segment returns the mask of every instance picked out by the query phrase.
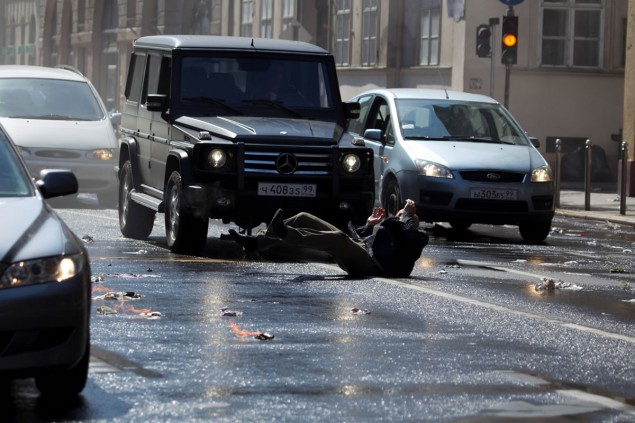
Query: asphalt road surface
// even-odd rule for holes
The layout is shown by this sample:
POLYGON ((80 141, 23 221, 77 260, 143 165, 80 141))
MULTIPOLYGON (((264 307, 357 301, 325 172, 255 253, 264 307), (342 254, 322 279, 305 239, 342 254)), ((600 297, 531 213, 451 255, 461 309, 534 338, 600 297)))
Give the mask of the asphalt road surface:
POLYGON ((81 397, 67 403, 49 402, 39 396, 32 380, 21 380, 2 387, 0 415, 2 421, 227 421, 440 421, 463 422, 536 421, 635 422, 635 234, 633 228, 600 222, 555 219, 553 232, 541 246, 524 244, 516 228, 476 225, 466 233, 457 233, 442 225, 426 226, 432 237, 410 279, 349 278, 323 254, 307 251, 283 251, 264 257, 247 257, 234 242, 218 239, 229 227, 212 221, 207 246, 201 257, 170 254, 165 245, 163 215, 158 215, 151 238, 143 243, 120 236, 116 210, 102 210, 81 197, 69 207, 58 206, 58 212, 88 245, 93 275, 92 353, 89 381, 81 397), (125 300, 104 299, 107 292, 128 293, 125 300))

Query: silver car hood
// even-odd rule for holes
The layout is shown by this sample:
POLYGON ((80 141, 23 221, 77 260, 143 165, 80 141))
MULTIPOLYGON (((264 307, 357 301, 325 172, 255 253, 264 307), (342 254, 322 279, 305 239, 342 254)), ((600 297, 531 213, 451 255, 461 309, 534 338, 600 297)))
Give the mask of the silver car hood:
POLYGON ((469 142, 443 141, 407 141, 402 143, 412 159, 423 159, 443 165, 453 170, 465 170, 492 169, 526 173, 539 166, 547 164, 536 150, 530 146, 469 142))
POLYGON ((117 149, 117 141, 112 126, 108 120, 94 121, 75 121, 5 118, 0 118, 0 123, 10 135, 16 145, 29 148, 42 147, 65 149, 90 150, 100 148, 117 149))

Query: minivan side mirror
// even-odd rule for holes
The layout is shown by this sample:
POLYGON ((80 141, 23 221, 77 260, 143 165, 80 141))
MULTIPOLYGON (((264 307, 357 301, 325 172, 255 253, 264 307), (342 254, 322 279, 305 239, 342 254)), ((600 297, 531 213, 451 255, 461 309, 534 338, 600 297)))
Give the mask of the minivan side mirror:
POLYGON ((529 137, 529 139, 533 146, 538 149, 540 146, 540 140, 538 138, 534 137, 529 137))
POLYGON ((366 129, 364 133, 364 138, 367 139, 381 142, 383 137, 382 131, 379 129, 366 129))
POLYGON ((163 112, 167 110, 167 104, 168 102, 167 95, 163 94, 148 94, 145 105, 148 111, 157 112, 163 112))

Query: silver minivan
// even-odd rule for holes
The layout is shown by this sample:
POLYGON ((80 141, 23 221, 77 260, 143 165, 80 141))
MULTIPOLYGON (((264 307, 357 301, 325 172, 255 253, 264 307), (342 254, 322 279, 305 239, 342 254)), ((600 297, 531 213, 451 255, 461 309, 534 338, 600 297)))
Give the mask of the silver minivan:
POLYGON ((495 100, 487 96, 442 90, 422 89, 376 89, 360 94, 350 100, 360 103, 361 112, 359 118, 349 121, 348 130, 364 138, 365 145, 374 149, 375 190, 376 200, 391 214, 395 214, 406 198, 415 200, 421 221, 430 222, 448 222, 453 228, 464 230, 476 223, 517 225, 524 240, 535 243, 541 242, 548 236, 554 212, 554 187, 551 168, 538 150, 538 140, 529 138, 511 114, 495 100))

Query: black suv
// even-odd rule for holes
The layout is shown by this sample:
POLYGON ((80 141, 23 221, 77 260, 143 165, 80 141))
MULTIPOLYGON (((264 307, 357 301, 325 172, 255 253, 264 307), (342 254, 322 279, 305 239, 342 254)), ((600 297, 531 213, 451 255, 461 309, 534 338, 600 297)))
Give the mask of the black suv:
POLYGON ((119 217, 121 231, 125 237, 144 239, 151 233, 156 212, 164 213, 168 247, 174 252, 198 253, 206 243, 209 218, 221 219, 225 223, 233 222, 247 231, 270 219, 276 209, 282 208, 289 214, 301 211, 311 212, 339 226, 349 221, 363 224, 374 203, 372 150, 365 147, 362 140, 346 132, 346 120, 359 114, 359 104, 341 102, 333 56, 326 51, 308 43, 268 39, 207 36, 165 36, 142 37, 135 41, 126 83, 119 167, 119 217))

